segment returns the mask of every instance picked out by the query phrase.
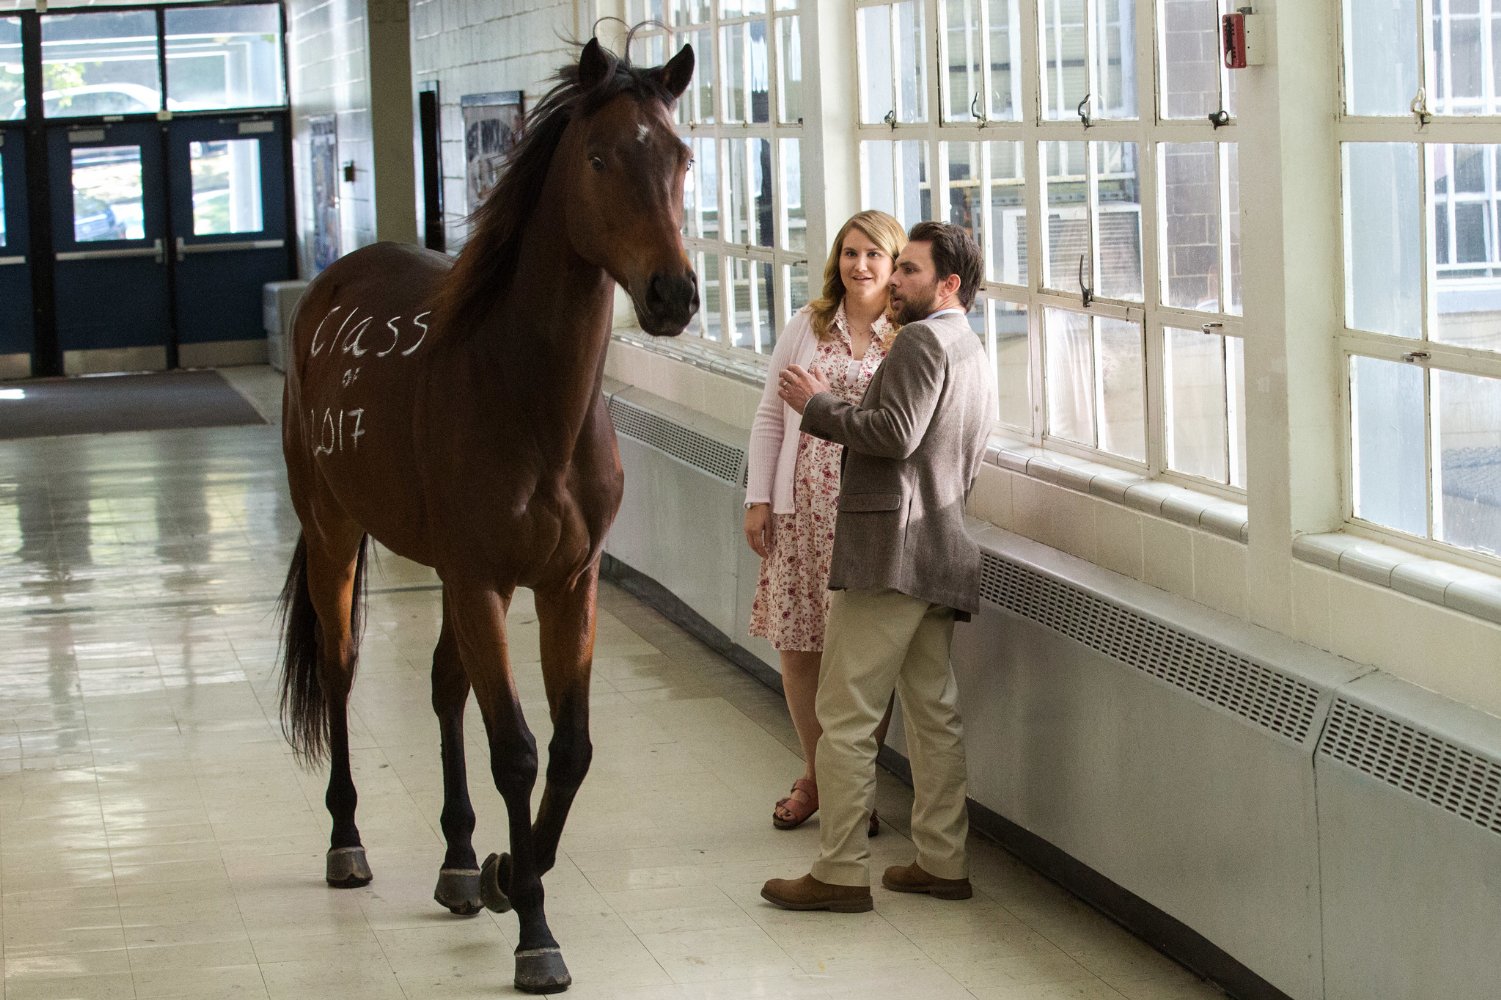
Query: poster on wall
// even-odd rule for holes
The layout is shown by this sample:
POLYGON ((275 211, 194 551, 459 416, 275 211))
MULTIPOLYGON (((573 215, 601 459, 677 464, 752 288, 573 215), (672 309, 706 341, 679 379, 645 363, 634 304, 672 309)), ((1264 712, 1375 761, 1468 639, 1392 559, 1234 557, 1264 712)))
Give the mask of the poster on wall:
POLYGON ((313 232, 312 262, 315 272, 324 269, 340 256, 340 229, 338 205, 338 163, 336 122, 335 115, 314 116, 309 119, 312 184, 313 232))
POLYGON ((462 96, 460 101, 465 135, 467 212, 473 213, 493 188, 503 172, 505 160, 520 140, 524 121, 523 108, 523 94, 520 90, 462 96))

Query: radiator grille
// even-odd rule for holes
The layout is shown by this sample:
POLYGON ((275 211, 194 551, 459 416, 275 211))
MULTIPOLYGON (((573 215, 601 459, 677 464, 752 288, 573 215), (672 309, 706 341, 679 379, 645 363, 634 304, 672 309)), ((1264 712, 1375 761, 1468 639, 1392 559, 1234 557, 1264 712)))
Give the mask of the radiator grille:
POLYGON ((1496 833, 1501 833, 1501 763, 1452 744, 1440 738, 1343 699, 1336 699, 1318 753, 1365 773, 1496 833))
POLYGON ((1075 587, 1044 576, 987 552, 983 554, 981 592, 982 598, 1281 735, 1301 743, 1308 738, 1317 709, 1319 690, 1308 684, 1122 608, 1075 587))
POLYGON ((690 429, 625 400, 610 399, 609 410, 617 432, 656 448, 720 479, 733 484, 740 483, 744 451, 690 429))

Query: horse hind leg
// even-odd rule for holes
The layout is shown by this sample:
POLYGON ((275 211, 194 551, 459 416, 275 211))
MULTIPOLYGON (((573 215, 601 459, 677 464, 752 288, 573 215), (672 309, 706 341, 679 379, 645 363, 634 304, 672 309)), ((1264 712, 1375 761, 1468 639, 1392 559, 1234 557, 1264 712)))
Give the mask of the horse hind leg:
POLYGON ((445 593, 443 623, 432 666, 432 706, 439 722, 444 791, 441 825, 448 845, 433 898, 456 915, 466 916, 477 914, 482 907, 480 872, 472 844, 475 816, 468 792, 464 743, 463 711, 471 689, 462 664, 445 593))

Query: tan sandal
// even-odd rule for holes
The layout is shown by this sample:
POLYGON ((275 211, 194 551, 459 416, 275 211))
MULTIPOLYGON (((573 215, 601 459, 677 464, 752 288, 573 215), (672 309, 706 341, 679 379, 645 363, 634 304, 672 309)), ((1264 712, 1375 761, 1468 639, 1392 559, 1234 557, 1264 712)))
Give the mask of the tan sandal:
POLYGON ((806 778, 799 778, 792 784, 792 793, 777 802, 773 812, 773 824, 777 829, 788 830, 798 827, 818 810, 818 795, 816 781, 806 778), (797 798, 794 793, 803 792, 804 798, 797 798))

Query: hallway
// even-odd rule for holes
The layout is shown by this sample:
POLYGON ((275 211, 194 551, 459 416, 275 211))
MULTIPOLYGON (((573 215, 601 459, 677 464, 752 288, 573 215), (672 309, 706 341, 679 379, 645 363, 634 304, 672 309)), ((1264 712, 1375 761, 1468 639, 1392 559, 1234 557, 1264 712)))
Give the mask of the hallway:
MULTIPOLYGON (((376 562, 351 724, 360 826, 376 879, 368 888, 335 892, 321 881, 328 830, 323 775, 299 771, 277 725, 275 603, 298 530, 285 493, 277 428, 273 425, 0 442, 0 630, 6 637, 0 680, 0 957, 4 1000, 80 998, 460 998, 511 995, 513 915, 454 918, 430 899, 442 854, 437 729, 428 704, 428 659, 437 634, 438 592, 431 572, 384 552, 376 562)), ((817 821, 788 834, 770 827, 770 805, 801 768, 782 699, 623 591, 606 584, 601 593, 593 701, 594 764, 567 826, 558 865, 547 880, 548 912, 581 998, 862 998, 889 1000, 1184 1000, 1222 995, 987 843, 974 843, 975 899, 952 904, 876 890, 872 914, 788 914, 759 900, 762 879, 805 872, 817 844, 817 821)), ((529 591, 519 591, 509 618, 519 685, 540 746, 548 735, 529 591)), ((489 781, 481 724, 471 702, 467 734, 479 853, 503 849, 503 808, 489 781)), ((873 843, 874 868, 909 859, 907 788, 883 772, 879 805, 886 832, 873 843)), ((273 420, 280 378, 268 368, 225 371, 273 420)))

